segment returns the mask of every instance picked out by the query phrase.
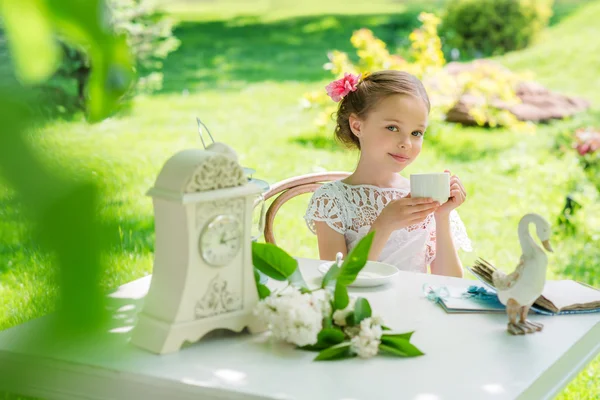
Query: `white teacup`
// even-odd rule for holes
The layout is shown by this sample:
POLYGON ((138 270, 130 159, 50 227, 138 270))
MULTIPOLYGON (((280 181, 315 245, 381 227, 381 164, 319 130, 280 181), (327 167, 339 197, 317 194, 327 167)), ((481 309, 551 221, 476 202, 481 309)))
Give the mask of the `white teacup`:
POLYGON ((411 198, 431 198, 440 203, 441 204, 445 203, 450 198, 450 174, 445 172, 443 173, 433 173, 411 174, 410 176, 411 198))

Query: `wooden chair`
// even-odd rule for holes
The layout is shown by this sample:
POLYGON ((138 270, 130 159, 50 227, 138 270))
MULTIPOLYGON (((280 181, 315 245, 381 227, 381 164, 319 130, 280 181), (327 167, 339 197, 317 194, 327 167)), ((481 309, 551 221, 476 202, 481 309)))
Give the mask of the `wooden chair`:
POLYGON ((267 243, 276 244, 273 231, 273 225, 276 213, 284 203, 297 196, 306 193, 311 193, 320 187, 323 183, 331 181, 343 179, 349 176, 350 172, 325 172, 321 173, 314 173, 293 177, 276 183, 261 197, 264 199, 263 206, 271 198, 276 197, 267 210, 264 225, 264 236, 267 243))

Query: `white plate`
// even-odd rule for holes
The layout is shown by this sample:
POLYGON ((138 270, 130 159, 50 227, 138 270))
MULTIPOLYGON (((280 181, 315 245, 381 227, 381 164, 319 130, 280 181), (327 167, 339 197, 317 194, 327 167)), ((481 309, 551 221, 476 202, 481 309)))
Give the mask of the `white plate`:
MULTIPOLYGON (((385 263, 373 261, 368 261, 359 274, 354 282, 348 286, 357 287, 370 287, 382 285, 390 281, 399 271, 395 266, 385 263)), ((330 261, 321 264, 318 268, 319 272, 324 276, 332 265, 336 262, 330 261)))

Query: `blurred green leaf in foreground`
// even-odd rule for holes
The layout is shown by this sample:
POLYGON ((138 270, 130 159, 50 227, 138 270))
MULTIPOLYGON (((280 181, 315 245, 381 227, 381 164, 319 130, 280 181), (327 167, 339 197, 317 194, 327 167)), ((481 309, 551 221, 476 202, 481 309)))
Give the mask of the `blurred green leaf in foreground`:
POLYGON ((28 140, 43 123, 41 114, 37 112, 42 104, 32 87, 50 78, 58 66, 61 54, 57 37, 86 50, 92 67, 86 97, 89 123, 98 122, 111 115, 119 105, 119 101, 134 83, 135 75, 131 55, 124 37, 113 34, 109 11, 104 0, 0 0, 0 17, 5 41, 9 50, 10 68, 4 68, 0 77, 0 175, 11 187, 31 222, 35 246, 51 256, 59 289, 59 295, 56 307, 60 329, 56 333, 86 332, 99 326, 104 319, 105 309, 99 283, 102 270, 102 255, 109 245, 111 238, 119 237, 115 227, 103 226, 97 217, 100 192, 96 183, 91 180, 76 179, 52 168, 32 148, 28 140))

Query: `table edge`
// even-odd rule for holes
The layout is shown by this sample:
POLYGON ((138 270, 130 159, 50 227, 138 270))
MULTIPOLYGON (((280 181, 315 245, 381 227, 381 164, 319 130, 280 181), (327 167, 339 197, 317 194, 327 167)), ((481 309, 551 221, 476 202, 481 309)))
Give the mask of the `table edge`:
POLYGON ((546 370, 526 389, 519 395, 518 399, 553 399, 565 387, 573 380, 575 376, 589 364, 600 352, 600 341, 597 340, 600 336, 600 321, 584 335, 564 354, 546 370))

